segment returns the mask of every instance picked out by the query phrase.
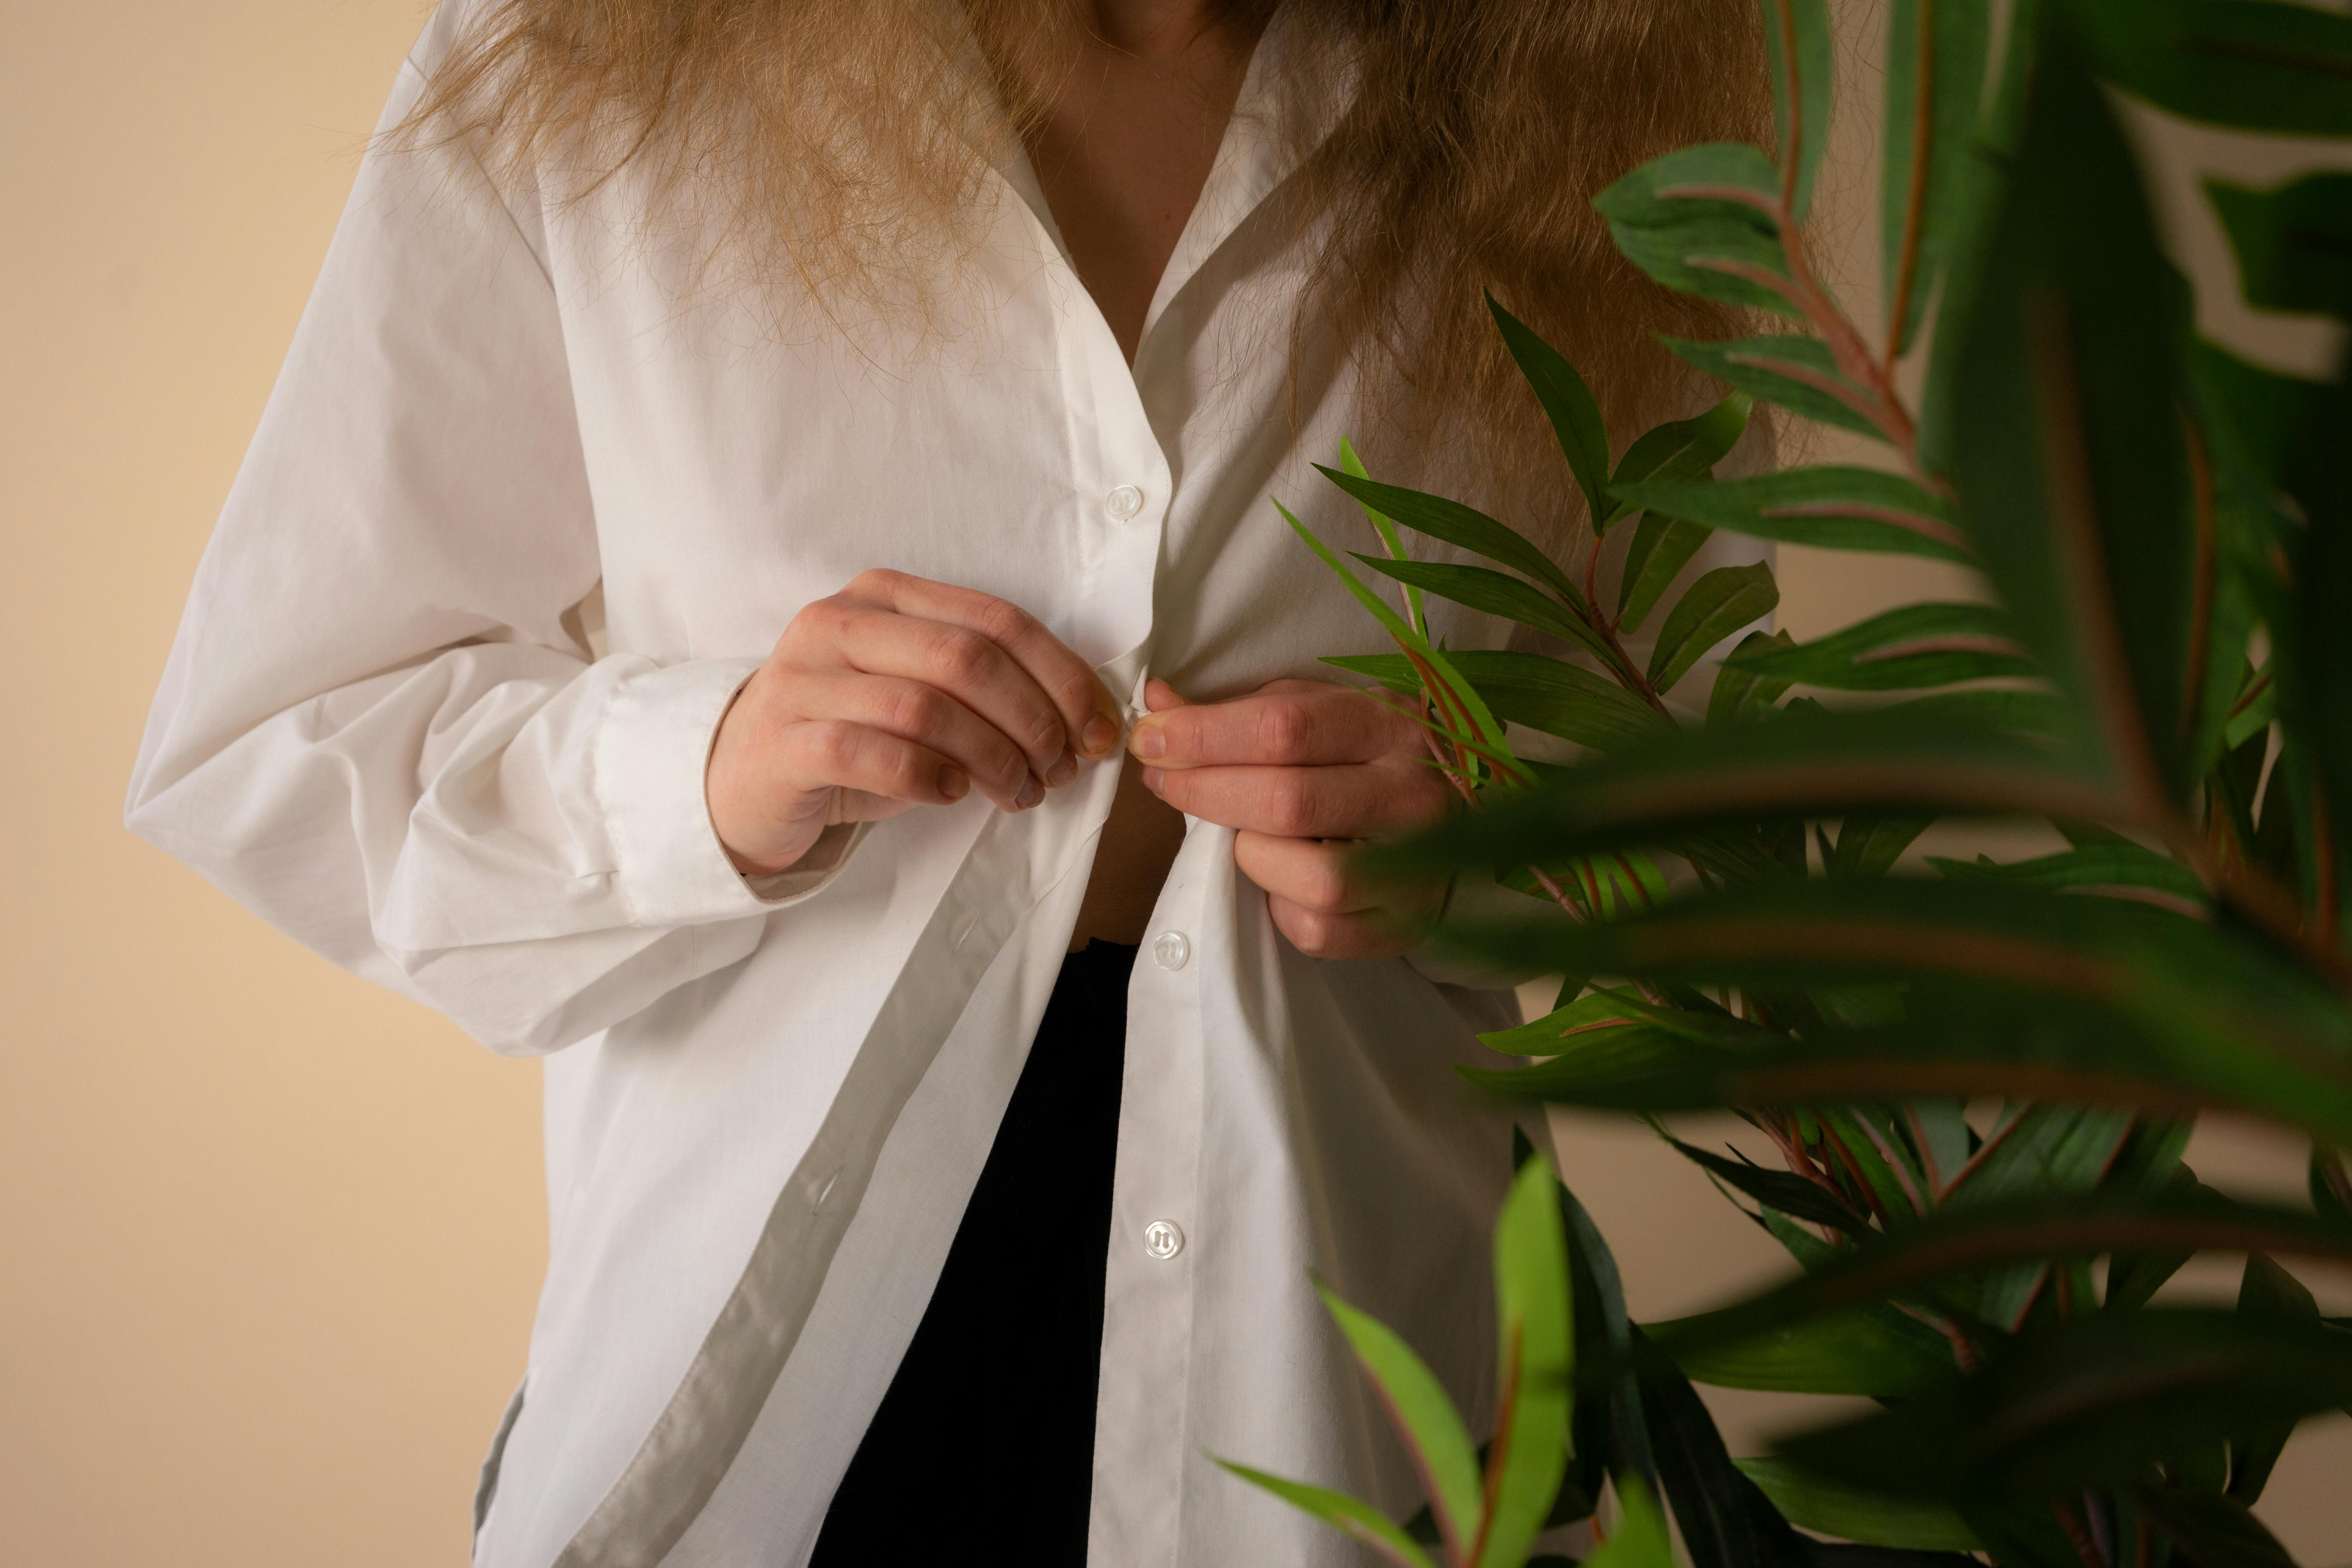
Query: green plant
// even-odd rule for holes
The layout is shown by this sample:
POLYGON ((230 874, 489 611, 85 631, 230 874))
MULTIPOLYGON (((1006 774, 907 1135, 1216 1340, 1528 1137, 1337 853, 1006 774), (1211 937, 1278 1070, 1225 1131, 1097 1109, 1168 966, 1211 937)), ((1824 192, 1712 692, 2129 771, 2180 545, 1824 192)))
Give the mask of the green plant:
MULTIPOLYGON (((1382 624, 1399 652, 1331 660, 1412 699, 1466 809, 1384 859, 1400 872, 1487 872, 1564 913, 1443 931, 1465 948, 1569 975, 1555 1012, 1487 1043, 1539 1064, 1470 1075, 1501 1094, 1644 1116, 1733 1108, 1780 1150, 1783 1170, 1678 1144, 1802 1266, 1792 1282, 1704 1317, 1642 1328, 1625 1321, 1604 1245, 1563 1193, 1573 1279, 1573 1398, 1558 1515, 1580 1518, 1606 1472, 1663 1490, 1698 1568, 1745 1568, 1849 1552, 1984 1552, 2015 1568, 2285 1563, 2249 1509, 2299 1420, 2352 1402, 2352 1324, 2326 1321, 2279 1258, 2352 1260, 2352 378, 2324 385, 2265 372, 2193 335, 2190 287, 2165 260, 2111 89, 2190 118, 2245 130, 2352 135, 2352 18, 2270 0, 2018 0, 1997 64, 1986 0, 1895 0, 1886 85, 1885 320, 1865 333, 1817 274, 1802 227, 1829 119, 1826 0, 1761 0, 1780 109, 1778 145, 1685 148, 1633 172, 1598 198, 1622 249, 1660 282, 1784 321, 1783 333, 1674 348, 1733 389, 1713 410, 1615 447, 1578 372, 1497 305, 1496 323, 1551 418, 1597 539, 1573 567, 1470 507, 1371 481, 1349 451, 1328 476, 1366 508, 1387 550, 1355 561, 1406 588, 1402 614, 1295 518, 1290 521, 1382 624), (1832 549, 1924 553, 1980 573, 1982 601, 1908 605, 1808 644, 1752 633, 1722 663, 1701 723, 1685 724, 1664 697, 1710 649, 1778 601, 1768 568, 1707 572, 1667 606, 1664 594, 1715 529, 1832 549), (2180 1160, 2195 1114, 2214 1106, 2249 1113, 2312 1140, 2310 1210, 2241 1203, 2201 1184, 2180 1160), (1685 1382, 1874 1397, 1884 1409, 1734 1464, 1685 1382), (1883 444, 1886 464, 1714 479, 1756 400, 1883 444), (1900 859, 1939 818, 2046 823, 2066 847, 2025 860, 1900 859), (1558 637, 1574 656, 1450 651, 1431 643, 1419 607, 1434 594, 1558 637), (2151 1305, 2157 1289, 2199 1251, 2247 1256, 2234 1310, 2151 1305), (1594 755, 1570 768, 1519 757, 1507 723, 1569 740, 1594 755), (1613 605, 1600 592, 1601 539, 1633 531, 1613 605), (1492 564, 1412 561, 1400 526, 1492 564), (1915 412, 1896 373, 1916 356, 1927 391, 1915 412), (1654 653, 1637 662, 1624 638, 1654 620, 1654 653)), ((2268 192, 2210 185, 2252 304, 2352 318, 2352 178, 2326 174, 2268 192)))

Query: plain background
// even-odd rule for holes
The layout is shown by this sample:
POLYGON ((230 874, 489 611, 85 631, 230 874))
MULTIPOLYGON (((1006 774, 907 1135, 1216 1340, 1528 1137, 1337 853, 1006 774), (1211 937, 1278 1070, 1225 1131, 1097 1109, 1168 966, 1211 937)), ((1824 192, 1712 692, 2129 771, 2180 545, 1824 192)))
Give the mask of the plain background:
MULTIPOLYGON (((119 807, 142 721, 194 566, 290 335, 380 103, 424 16, 417 0, 0 0, 9 42, 0 78, 0 492, 8 546, 0 593, 7 752, 0 763, 0 967, 8 1028, 0 1060, 0 1561, 100 1568, 453 1565, 465 1561, 473 1468, 520 1367, 544 1247, 535 1066, 493 1058, 437 1018, 331 970, 121 830, 119 807)), ((1640 1314, 1691 1311, 1785 1267, 1775 1249, 1645 1134, 1587 1121, 1567 1125, 1568 1171, 1618 1247, 1640 1314)), ((2336 1419, 2292 1452, 2263 1510, 2306 1563, 2352 1560, 2352 1424, 2336 1419)), ((1789 552, 1783 621, 1806 637, 1919 589, 1916 570, 1789 552)), ((2221 1135, 2200 1144, 2200 1169, 2296 1190, 2294 1152, 2221 1135)), ((1829 235, 1852 242, 1868 233, 1866 125, 1848 122, 1829 235)), ((1789 1406, 1737 1394, 1720 1401, 1737 1449, 1752 1450, 1789 1406)), ((2299 327, 2238 320, 2236 329, 2289 360, 2317 353, 2299 327)), ((1849 71, 1867 79, 1871 4, 1850 5, 1849 71)))

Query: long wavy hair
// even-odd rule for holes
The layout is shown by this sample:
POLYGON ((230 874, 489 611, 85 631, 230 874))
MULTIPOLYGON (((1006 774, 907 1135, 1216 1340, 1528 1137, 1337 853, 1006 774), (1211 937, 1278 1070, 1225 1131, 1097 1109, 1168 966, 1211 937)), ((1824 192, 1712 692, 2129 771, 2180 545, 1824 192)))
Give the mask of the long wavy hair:
MULTIPOLYGON (((1761 139, 1771 110, 1756 0, 1283 0, 1296 69, 1281 132, 1309 142, 1283 197, 1313 256, 1291 327, 1294 352, 1316 333, 1395 395, 1375 400, 1402 421, 1377 468, 1418 469, 1428 457, 1562 530, 1578 521, 1535 402, 1509 363, 1483 307, 1488 289, 1583 368, 1621 435, 1689 402, 1689 380, 1655 336, 1726 336, 1730 314, 1654 286, 1616 253, 1591 197, 1643 161, 1694 142, 1761 139)), ((494 171, 529 171, 562 158, 573 199, 625 168, 719 237, 711 247, 757 285, 810 290, 833 316, 919 308, 927 279, 979 238, 973 199, 995 149, 1040 124, 1054 79, 1033 66, 1091 20, 1091 0, 448 0, 477 5, 401 133, 466 140, 494 171)), ((1262 27, 1276 0, 1223 0, 1216 26, 1262 27)))

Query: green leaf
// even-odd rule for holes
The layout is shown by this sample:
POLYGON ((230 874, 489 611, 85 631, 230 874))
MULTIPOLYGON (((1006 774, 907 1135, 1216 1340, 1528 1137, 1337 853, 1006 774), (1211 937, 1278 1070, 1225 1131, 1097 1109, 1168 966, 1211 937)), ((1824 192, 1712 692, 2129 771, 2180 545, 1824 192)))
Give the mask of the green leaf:
POLYGON ((1655 1479, 1655 1469, 1634 1362, 1635 1331, 1625 1310, 1621 1278, 1613 1256, 1588 1213, 1563 1182, 1556 1190, 1569 1246, 1571 1277, 1577 1384, 1572 1431, 1576 1484, 1586 1497, 1598 1496, 1608 1465, 1622 1476, 1655 1479))
MULTIPOLYGON (((1661 425, 1637 438, 1625 452, 1610 481, 1612 497, 1615 486, 1652 479, 1698 479, 1706 477, 1737 445, 1748 426, 1754 401, 1743 393, 1734 392, 1699 416, 1661 425)), ((1623 500, 1614 500, 1600 527, 1604 530, 1638 510, 1623 500)))
POLYGON ((1606 659, 1608 648, 1583 621, 1521 579, 1483 567, 1455 563, 1388 560, 1351 552, 1357 560, 1378 573, 1486 613, 1498 616, 1570 642, 1606 659))
POLYGON ((1674 1557, 1663 1516, 1641 1479, 1629 1476, 1620 1476, 1617 1484, 1622 1511, 1616 1527, 1605 1543, 1583 1560, 1583 1568, 1674 1568, 1674 1557))
POLYGON ((1841 823, 1839 833, 1824 869, 1832 877, 1877 877, 1888 873, 1906 848, 1934 822, 1934 817, 1918 815, 1895 816, 1866 814, 1849 816, 1841 823))
POLYGON ((1447 946, 1529 966, 1680 984, 1767 989, 1905 980, 1910 985, 1909 1017, 1892 1027, 1830 1032, 1783 1046, 1709 1052, 1652 1028, 1592 1037, 1599 1052, 1565 1056, 1520 1074, 1471 1074, 1473 1080, 1505 1092, 1640 1110, 2000 1093, 2144 1107, 2167 1114, 2231 1105, 2328 1139, 2352 1141, 2352 1024, 2341 997, 2253 939, 2128 900, 2083 898, 1980 882, 1936 884, 1892 879, 1759 884, 1678 900, 1597 926, 1450 923, 1437 936, 1447 946))
POLYGON ((1889 1498, 1826 1481, 1776 1456, 1734 1460, 1791 1523, 1808 1531, 1868 1545, 1919 1551, 1975 1552, 1983 1545, 1955 1511, 1938 1504, 1889 1498))
POLYGON ((1479 732, 1475 738, 1486 748, 1511 762, 1504 728, 1486 708, 1482 700, 1455 669, 1447 656, 1401 618, 1310 530, 1277 500, 1276 508, 1288 524, 1400 646, 1421 658, 1465 708, 1469 723, 1479 732))
POLYGON ((1570 605, 1582 605, 1582 594, 1558 564, 1543 551, 1509 526, 1462 503, 1403 488, 1388 485, 1318 465, 1318 470, 1364 506, 1374 507, 1406 526, 1510 567, 1546 584, 1570 605))
POLYGON ((1890 12, 1885 111, 1882 219, 1883 286, 1889 310, 1888 335, 1895 355, 1907 351, 1922 321, 1938 273, 1956 250, 1964 224, 1960 205, 1969 192, 1968 150, 1976 124, 1990 41, 1990 5, 1968 0, 1896 0, 1890 12))
POLYGON ((1653 688, 1662 693, 1671 690, 1708 651, 1750 623, 1771 614, 1779 604, 1780 593, 1769 564, 1759 563, 1748 566, 1717 568, 1706 573, 1686 592, 1668 614, 1658 633, 1647 672, 1653 688))
POLYGON ((1482 1568, 1517 1568, 1551 1510, 1566 1467, 1573 1340, 1567 1247, 1551 1163, 1538 1155, 1524 1163, 1498 1218, 1494 1243, 1498 1324, 1498 1382, 1505 1406, 1489 1467, 1490 1507, 1475 1563, 1482 1568))
POLYGON ((1644 1330, 1693 1381, 1718 1386, 1781 1392, 1897 1398, 1938 1386, 1951 1376, 1954 1363, 1949 1349, 1935 1332, 1891 1308, 1870 1306, 1819 1318, 1728 1342, 1706 1342, 1705 1316, 1646 1325, 1644 1330), (1687 1348, 1677 1343, 1677 1335, 1692 1340, 1687 1348))
POLYGON ((2201 906, 2209 894, 2193 871, 2168 857, 2127 842, 2085 847, 2019 863, 1969 862, 1929 856, 1927 863, 1954 879, 1993 880, 2052 889, 2148 889, 2201 906))
MULTIPOLYGON (((2258 1252, 2247 1257, 2236 1310, 2248 1316, 2299 1322, 2316 1322, 2320 1314, 2312 1292, 2274 1260, 2258 1252)), ((2259 1498, 2294 1430, 2291 1422, 2233 1437, 2228 1495, 2242 1506, 2251 1507, 2259 1498)))
POLYGON ((2246 302, 2265 310, 2319 312, 2352 319, 2352 174, 2313 174, 2264 191, 2208 179, 2206 186, 2236 255, 2246 302))
POLYGON ((1329 1489, 1285 1479, 1211 1455, 1212 1460, 1228 1472, 1279 1498, 1406 1568, 1436 1568, 1429 1557, 1394 1523, 1370 1504, 1329 1489))
POLYGON ((2136 1483, 2150 1464, 2179 1460, 2224 1434, 2242 1432, 2352 1403, 2352 1338, 2322 1325, 2250 1321, 2230 1313, 2151 1309, 2056 1320, 1995 1348, 1984 1371, 1885 1413, 1783 1443, 1781 1454, 1830 1479, 1900 1496, 2029 1502, 2136 1483))
POLYGON ((1776 163, 1780 173, 1790 214, 1801 224, 1807 214, 1821 160, 1828 145, 1834 68, 1832 29, 1826 0, 1760 0, 1775 100, 1776 163))
MULTIPOLYGON (((1948 1209, 2041 1194, 2092 1191, 2103 1181, 2134 1125, 2130 1113, 2111 1108, 2043 1104, 2032 1105, 2003 1122, 1946 1188, 1941 1202, 1948 1209)), ((1986 1278, 1976 1308, 1977 1315, 1995 1327, 2013 1333, 2021 1325, 2051 1271, 2047 1261, 1998 1267, 1986 1278)))
POLYGON ((1422 1479, 1451 1555, 1457 1557, 1476 1539, 1485 1521, 1485 1504, 1477 1463, 1466 1429, 1443 1385, 1404 1342, 1375 1319, 1353 1308, 1318 1283, 1317 1289, 1377 1390, 1422 1479))
POLYGON ((2352 124, 2352 20, 2305 5, 2254 0, 2065 0, 2062 9, 2095 54, 2100 71, 2117 85, 2179 116, 2247 130, 2341 137, 2352 124))
POLYGON ((1708 1409, 1671 1359, 1636 1330, 1635 1363, 1660 1478, 1695 1568, 1806 1568, 1805 1546, 1760 1490, 1733 1463, 1708 1409))
POLYGON ((1644 516, 1636 527, 1621 577, 1619 612, 1620 630, 1637 631, 1663 595, 1710 536, 1711 529, 1655 513, 1644 516))
POLYGON ((2181 282, 2158 248, 2137 165, 2099 88, 2061 37, 2048 38, 2036 68, 2023 147, 1958 354, 1953 473, 1971 533, 2007 606, 2052 680, 2077 707, 2080 742, 2144 800, 2186 798, 2189 643, 2197 551, 2180 401, 2185 384, 2176 331, 2187 319, 2181 282))
POLYGON ((1504 308, 1488 292, 1486 301, 1510 353, 1546 412, 1574 477, 1587 501, 1588 514, 1598 532, 1609 510, 1606 496, 1611 447, 1599 405, 1581 375, 1563 355, 1504 308))
MULTIPOLYGON (((1449 656, 1461 674, 1481 695, 1496 717, 1604 752, 1625 751, 1672 731, 1672 721, 1607 678, 1560 659, 1529 652, 1464 650, 1449 656)), ((1390 689, 1410 693, 1417 689, 1411 663, 1399 654, 1330 658, 1320 661, 1374 679, 1390 689)))
POLYGON ((1868 412, 1870 396, 1839 373, 1829 347, 1816 339, 1803 336, 1770 336, 1719 342, 1662 338, 1666 346, 1685 361, 1755 398, 1775 405, 1800 417, 1880 439, 1885 437, 1868 412))
POLYGON ((2071 705, 2049 691, 1980 688, 1933 693, 1891 705, 1884 710, 1902 714, 1923 722, 1946 721, 1970 730, 1992 731, 2051 741, 2062 739, 2072 721, 2071 705))
MULTIPOLYGON (((1359 500, 1359 507, 1372 524, 1391 555, 1398 560, 1410 558, 1392 520, 1371 506, 1359 500)), ((1427 625, 1420 591, 1409 585, 1405 590, 1408 620, 1414 630, 1427 637, 1427 625)), ((1368 479, 1363 464, 1351 443, 1343 437, 1339 442, 1342 471, 1355 479, 1368 479)))
POLYGON ((1665 1141, 1680 1153, 1723 1182, 1763 1204, 1792 1216, 1837 1228, 1854 1236, 1872 1232, 1869 1217, 1830 1190, 1791 1172, 1771 1170, 1717 1155, 1668 1137, 1665 1141))
POLYGON ((1843 690, 1915 689, 1979 679, 2011 679, 2032 676, 2036 669, 2017 641, 2011 619, 1994 605, 1927 603, 1900 607, 1790 650, 1734 654, 1733 658, 1753 673, 1799 684, 1843 690))
POLYGON ((1623 845, 1660 844, 1720 825, 1750 824, 1759 816, 1833 817, 1871 813, 1946 815, 1995 814, 2090 821, 2117 816, 2115 799, 2029 742, 1899 710, 1873 712, 1786 712, 1768 724, 1683 731, 1625 756, 1596 760, 1567 771, 1563 780, 1453 819, 1413 839, 1381 849, 1380 858, 1407 870, 1550 862, 1623 845))
POLYGON ((1660 482, 1622 487, 1620 494, 1651 511, 1756 537, 1832 549, 1915 554, 1971 564, 1975 562, 1951 506, 1904 477, 1871 468, 1812 466, 1748 479, 1698 483, 1660 482))
POLYGON ((1619 250, 1662 286, 1737 306, 1800 315, 1790 300, 1787 268, 1776 216, 1780 197, 1779 180, 1764 153, 1749 144, 1725 142, 1686 147, 1642 165, 1602 191, 1593 204, 1607 220, 1619 250))
POLYGON ((1755 631, 1743 639, 1719 668, 1708 705, 1706 720, 1711 726, 1753 721, 1770 712, 1780 698, 1786 692, 1790 682, 1760 675, 1742 666, 1742 656, 1787 650, 1795 647, 1794 640, 1784 630, 1769 634, 1755 631))

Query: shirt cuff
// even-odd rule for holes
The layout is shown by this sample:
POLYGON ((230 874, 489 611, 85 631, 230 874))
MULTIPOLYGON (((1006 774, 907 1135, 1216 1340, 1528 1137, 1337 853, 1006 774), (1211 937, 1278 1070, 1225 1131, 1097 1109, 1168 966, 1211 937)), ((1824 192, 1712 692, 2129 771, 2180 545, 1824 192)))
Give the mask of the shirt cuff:
POLYGON ((647 669, 624 679, 614 689, 594 744, 597 788, 620 883, 636 925, 674 927, 761 916, 814 896, 838 876, 865 834, 865 825, 827 830, 801 862, 775 875, 748 879, 736 870, 709 820, 705 785, 708 759, 720 721, 744 681, 761 666, 758 659, 707 659, 647 669))

